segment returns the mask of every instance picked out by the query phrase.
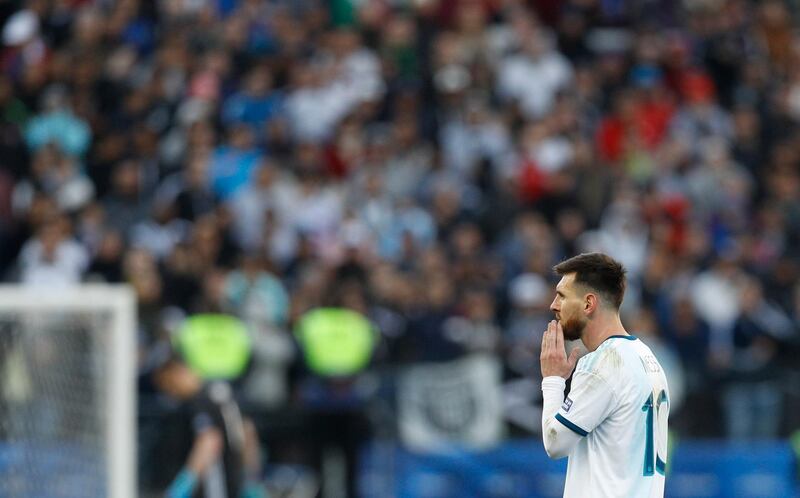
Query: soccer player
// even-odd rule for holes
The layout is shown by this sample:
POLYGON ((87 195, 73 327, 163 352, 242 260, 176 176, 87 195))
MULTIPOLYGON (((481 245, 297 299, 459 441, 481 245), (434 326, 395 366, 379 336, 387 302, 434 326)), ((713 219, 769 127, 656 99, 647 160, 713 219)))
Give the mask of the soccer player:
POLYGON ((175 355, 158 368, 155 374, 155 383, 162 392, 182 402, 181 407, 168 428, 168 438, 159 450, 165 453, 176 452, 183 457, 184 467, 177 473, 165 494, 165 498, 260 498, 264 496, 255 478, 260 470, 260 458, 258 446, 258 437, 252 422, 242 416, 228 384, 221 381, 215 381, 204 384, 200 377, 185 364, 179 356, 175 355))
POLYGON ((542 338, 541 362, 543 401, 542 425, 544 446, 549 456, 555 459, 569 456, 564 494, 564 498, 646 498, 663 497, 667 454, 667 421, 669 410, 669 393, 664 372, 650 349, 634 336, 628 334, 621 323, 619 312, 626 285, 625 270, 621 264, 605 254, 590 253, 576 256, 555 266, 554 271, 562 277, 556 288, 556 295, 550 307, 557 319, 550 322, 542 338), (564 340, 582 340, 589 352, 579 360, 576 349, 567 358, 564 340), (566 380, 572 374, 571 389, 566 399, 564 395, 566 380))

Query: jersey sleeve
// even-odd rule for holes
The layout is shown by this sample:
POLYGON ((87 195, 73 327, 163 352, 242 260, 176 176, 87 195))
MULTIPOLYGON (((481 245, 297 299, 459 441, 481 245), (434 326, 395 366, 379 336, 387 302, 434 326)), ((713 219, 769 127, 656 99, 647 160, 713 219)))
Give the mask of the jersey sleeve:
POLYGON ((195 414, 192 418, 192 427, 195 434, 199 434, 204 432, 208 429, 216 427, 215 426, 213 418, 208 412, 203 411, 195 414))
POLYGON ((191 426, 195 435, 201 434, 207 430, 214 428, 220 429, 224 428, 220 407, 208 397, 205 392, 192 401, 190 406, 191 412, 191 426))
POLYGON ((578 443, 581 437, 557 421, 555 417, 560 406, 564 400, 565 379, 559 376, 547 376, 542 381, 543 404, 542 409, 542 429, 544 448, 550 458, 557 459, 568 455, 578 443))
POLYGON ((598 426, 612 412, 615 405, 615 397, 612 387, 603 378, 593 371, 577 369, 573 375, 571 391, 564 400, 555 417, 558 422, 579 436, 586 436, 598 426))

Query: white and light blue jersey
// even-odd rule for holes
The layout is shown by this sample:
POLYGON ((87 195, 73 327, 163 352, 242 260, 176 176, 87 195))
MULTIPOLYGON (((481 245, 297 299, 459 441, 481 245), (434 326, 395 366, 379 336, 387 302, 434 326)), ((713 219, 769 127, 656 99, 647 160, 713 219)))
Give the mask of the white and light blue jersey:
MULTIPOLYGON (((557 422, 580 437, 570 452, 564 494, 564 498, 663 498, 665 466, 667 458, 667 429, 669 410, 669 393, 664 372, 651 350, 634 336, 620 335, 610 337, 595 350, 580 359, 573 375, 571 390, 554 416, 557 422)), ((552 438, 558 431, 554 431, 551 424, 552 438)))

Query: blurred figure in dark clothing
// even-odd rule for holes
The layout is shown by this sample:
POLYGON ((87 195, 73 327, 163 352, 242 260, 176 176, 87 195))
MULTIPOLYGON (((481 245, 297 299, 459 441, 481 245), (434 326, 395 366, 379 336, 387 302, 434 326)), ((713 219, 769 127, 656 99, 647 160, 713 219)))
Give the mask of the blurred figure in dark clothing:
POLYGON ((179 358, 172 358, 156 370, 153 379, 156 386, 168 399, 174 410, 163 431, 163 438, 153 456, 159 461, 157 483, 161 486, 167 484, 165 496, 169 498, 256 498, 266 496, 255 482, 260 472, 259 442, 253 424, 242 417, 229 384, 222 382, 213 382, 206 384, 186 365, 179 358))
POLYGON ((659 317, 659 326, 667 342, 674 348, 681 358, 685 378, 686 396, 683 408, 674 415, 676 429, 688 435, 697 435, 719 432, 719 422, 717 416, 718 408, 715 396, 709 396, 709 390, 718 383, 718 378, 712 375, 710 367, 710 327, 697 315, 689 298, 684 296, 677 296, 674 301, 664 302, 659 317))
POLYGON ((790 319, 782 310, 765 299, 761 282, 752 277, 747 277, 740 292, 741 313, 733 327, 733 358, 723 396, 726 416, 727 434, 730 438, 738 440, 755 439, 771 439, 777 437, 782 419, 782 407, 780 351, 785 344, 795 339, 796 332, 790 319))

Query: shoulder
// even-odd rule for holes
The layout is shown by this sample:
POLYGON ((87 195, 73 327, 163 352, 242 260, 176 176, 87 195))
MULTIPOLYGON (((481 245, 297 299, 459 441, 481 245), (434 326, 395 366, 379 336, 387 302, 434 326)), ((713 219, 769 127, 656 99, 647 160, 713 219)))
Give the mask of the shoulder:
POLYGON ((232 400, 232 392, 230 386, 221 381, 216 381, 208 383, 201 391, 200 390, 190 402, 190 409, 194 416, 199 414, 209 416, 215 420, 220 412, 221 414, 222 405, 232 400))
POLYGON ((594 351, 584 356, 578 363, 576 371, 597 375, 607 381, 612 381, 620 377, 622 371, 626 365, 626 359, 629 355, 627 349, 638 341, 621 338, 610 338, 604 342, 594 351))

